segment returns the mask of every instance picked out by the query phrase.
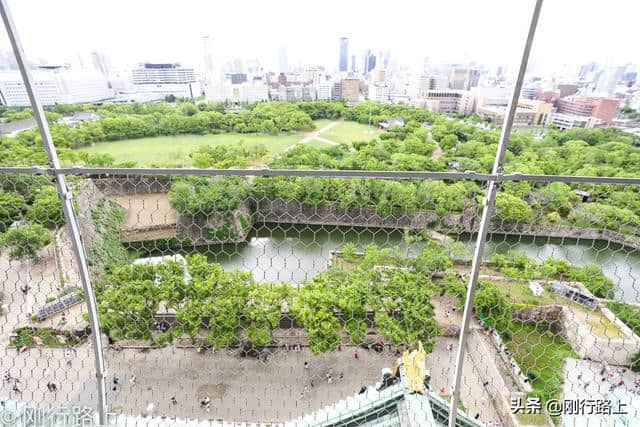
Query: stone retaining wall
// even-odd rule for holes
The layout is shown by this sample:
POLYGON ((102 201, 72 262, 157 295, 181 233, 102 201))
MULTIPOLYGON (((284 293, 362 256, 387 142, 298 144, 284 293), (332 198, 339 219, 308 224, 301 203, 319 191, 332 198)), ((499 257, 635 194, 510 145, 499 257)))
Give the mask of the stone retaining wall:
POLYGON ((250 207, 247 203, 238 209, 232 211, 230 217, 226 218, 218 214, 209 215, 205 220, 200 220, 193 216, 180 214, 176 226, 176 236, 179 238, 189 238, 194 245, 203 245, 223 243, 240 243, 246 241, 247 236, 253 225, 250 207), (213 239, 207 235, 207 230, 214 230, 230 226, 235 230, 235 238, 221 240, 213 239), (243 216, 249 226, 243 226, 241 218, 243 216))
MULTIPOLYGON (((582 228, 558 225, 551 226, 547 225, 526 225, 512 226, 508 224, 500 223, 502 224, 491 224, 489 231, 492 233, 501 234, 531 236, 540 237, 563 238, 590 240, 602 240, 618 244, 628 248, 640 250, 640 237, 624 235, 614 231, 582 228)), ((477 231, 477 227, 473 232, 477 231)))
MULTIPOLYGON (((252 217, 254 223, 280 223, 370 227, 404 229, 419 229, 434 227, 444 232, 461 232, 476 233, 479 228, 479 209, 475 203, 471 203, 464 207, 464 212, 441 216, 432 211, 420 212, 395 212, 387 216, 380 215, 374 208, 363 208, 344 211, 334 205, 318 206, 307 205, 297 202, 290 202, 280 198, 271 200, 264 198, 259 201, 256 212, 252 217)), ((614 231, 591 229, 558 225, 520 224, 515 225, 502 222, 490 224, 489 232, 495 234, 520 235, 525 236, 609 241, 633 249, 640 249, 640 237, 623 235, 614 231)), ((172 181, 170 177, 160 176, 132 176, 123 177, 97 178, 92 180, 104 195, 163 193, 169 192, 172 181)))
POLYGON ((82 180, 72 187, 74 198, 79 208, 76 213, 77 221, 84 245, 86 250, 95 245, 101 245, 103 240, 101 236, 96 231, 96 226, 92 217, 91 212, 92 208, 98 205, 99 200, 104 198, 104 194, 98 189, 92 180, 82 180))
POLYGON ((121 176, 106 178, 96 178, 92 180, 99 189, 106 195, 119 195, 138 194, 161 193, 166 193, 170 190, 172 181, 170 177, 160 176, 146 176, 133 175, 129 176, 121 176))
POLYGON ((464 228, 463 219, 463 214, 453 214, 442 217, 434 212, 395 212, 387 216, 380 215, 375 209, 368 208, 352 209, 344 212, 335 205, 317 206, 311 206, 296 202, 289 202, 282 199, 271 200, 263 199, 259 201, 257 211, 254 217, 254 222, 305 224, 367 227, 420 229, 439 223, 451 228, 464 228))
POLYGON ((558 305, 546 305, 544 306, 538 306, 530 308, 518 309, 513 310, 513 319, 516 320, 527 323, 544 323, 548 324, 552 331, 561 335, 565 336, 564 324, 561 318, 564 306, 558 305))

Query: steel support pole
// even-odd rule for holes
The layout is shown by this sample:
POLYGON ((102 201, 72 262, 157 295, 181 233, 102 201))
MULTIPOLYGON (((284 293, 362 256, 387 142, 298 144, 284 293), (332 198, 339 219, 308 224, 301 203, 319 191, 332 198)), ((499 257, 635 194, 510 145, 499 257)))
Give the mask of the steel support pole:
MULTIPOLYGON (((488 184, 487 194, 483 202, 483 211, 476 242, 465 303, 457 353, 449 420, 449 427, 455 427, 457 413, 457 406, 459 398, 466 343, 476 287, 489 225, 495 204, 498 183, 491 180, 488 184)), ((504 159, 522 87, 530 53, 542 5, 543 0, 536 0, 525 44, 520 62, 517 76, 502 129, 492 172, 493 175, 502 173, 504 159)))
POLYGON ((106 374, 103 355, 102 341, 100 331, 95 296, 92 286, 85 254, 72 204, 71 195, 67 188, 64 174, 59 172, 60 166, 57 154, 43 109, 34 90, 33 82, 17 32, 7 4, 7 0, 0 0, 0 13, 14 52, 16 59, 40 132, 50 165, 53 169, 58 193, 60 198, 80 275, 84 292, 92 335, 92 340, 95 362, 97 385, 98 405, 97 409, 99 425, 107 425, 106 396, 106 374))

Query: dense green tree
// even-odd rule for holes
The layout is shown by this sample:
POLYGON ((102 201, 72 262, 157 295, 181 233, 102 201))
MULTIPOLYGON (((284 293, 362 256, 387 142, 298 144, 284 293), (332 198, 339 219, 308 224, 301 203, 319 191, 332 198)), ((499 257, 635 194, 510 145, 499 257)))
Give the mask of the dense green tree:
POLYGON ((537 192, 535 199, 542 209, 551 212, 557 212, 563 216, 567 216, 577 202, 581 200, 580 196, 574 193, 567 184, 557 182, 550 184, 537 192))
POLYGON ((65 220, 63 209, 55 187, 51 186, 47 186, 41 188, 37 193, 33 202, 27 209, 26 215, 29 220, 42 225, 48 228, 58 227, 63 224, 64 224, 65 220))
POLYGON ((27 259, 36 260, 38 251, 51 243, 51 234, 47 229, 38 224, 26 225, 18 227, 10 228, 4 233, 0 235, 0 247, 8 248, 9 254, 9 258, 13 260, 18 259, 27 259))
POLYGON ((498 193, 496 199, 496 209, 494 215, 494 219, 508 223, 527 223, 533 221, 533 211, 530 205, 525 201, 513 195, 505 193, 498 193))
POLYGON ((249 194, 249 187, 246 179, 242 177, 229 177, 219 176, 214 178, 202 177, 190 177, 178 180, 173 183, 169 195, 169 199, 172 207, 181 213, 191 215, 197 218, 204 219, 209 215, 216 212, 227 215, 246 201, 249 194))
POLYGON ((13 222, 19 220, 26 207, 26 204, 23 196, 16 192, 0 190, 0 232, 4 232, 13 222))
POLYGON ((511 305, 505 296, 496 286, 489 282, 480 281, 478 290, 475 293, 473 306, 476 313, 479 316, 489 325, 500 331, 506 330, 512 322, 512 309, 511 305))

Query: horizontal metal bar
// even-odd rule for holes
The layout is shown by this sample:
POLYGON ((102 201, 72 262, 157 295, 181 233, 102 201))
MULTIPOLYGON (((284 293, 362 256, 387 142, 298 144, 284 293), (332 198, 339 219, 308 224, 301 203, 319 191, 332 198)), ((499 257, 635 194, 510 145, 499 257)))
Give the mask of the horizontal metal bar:
POLYGON ((172 168, 94 168, 74 167, 57 169, 56 174, 82 175, 89 174, 130 175, 196 176, 265 176, 312 177, 355 178, 400 179, 442 179, 491 180, 492 175, 473 172, 418 172, 396 171, 373 171, 351 170, 316 170, 294 169, 216 169, 172 168))
POLYGON ((538 175, 513 173, 501 175, 495 177, 497 182, 510 181, 550 182, 581 183, 604 184, 631 185, 640 185, 640 178, 612 177, 577 176, 553 175, 538 175))
POLYGON ((66 168, 20 167, 0 167, 0 174, 21 173, 60 175, 101 175, 124 176, 230 176, 301 177, 354 178, 389 179, 423 179, 446 180, 469 180, 503 182, 519 181, 542 182, 554 182, 600 184, 631 185, 640 185, 640 178, 549 175, 523 174, 517 173, 504 174, 478 173, 473 171, 461 172, 373 171, 351 170, 319 170, 297 169, 207 169, 185 168, 91 168, 78 167, 66 168))
POLYGON ((26 173, 35 174, 49 174, 51 173, 49 168, 39 167, 0 167, 0 174, 26 173))

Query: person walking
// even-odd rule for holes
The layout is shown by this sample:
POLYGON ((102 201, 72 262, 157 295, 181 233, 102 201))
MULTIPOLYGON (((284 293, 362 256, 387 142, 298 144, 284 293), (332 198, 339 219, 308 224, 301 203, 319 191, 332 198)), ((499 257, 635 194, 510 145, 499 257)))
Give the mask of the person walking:
POLYGON ((66 361, 67 366, 70 367, 72 366, 73 354, 74 349, 71 347, 66 347, 64 351, 64 357, 66 361))
POLYGON ((171 404, 175 406, 178 403, 176 398, 177 397, 173 396, 171 398, 171 404))

